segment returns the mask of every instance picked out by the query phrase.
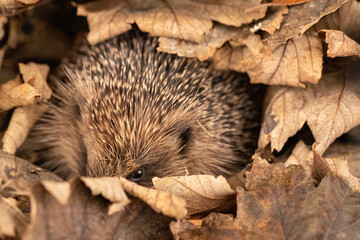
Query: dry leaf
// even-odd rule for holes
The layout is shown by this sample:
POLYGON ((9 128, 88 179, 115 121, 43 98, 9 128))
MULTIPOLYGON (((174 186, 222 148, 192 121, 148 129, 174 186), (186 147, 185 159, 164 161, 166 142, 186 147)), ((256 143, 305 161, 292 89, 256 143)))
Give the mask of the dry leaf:
POLYGON ((327 44, 328 49, 327 50, 327 56, 332 58, 336 57, 357 56, 355 55, 360 56, 360 45, 356 42, 343 33, 343 32, 335 30, 331 30, 327 29, 329 30, 322 30, 319 32, 319 36, 323 36, 322 38, 324 39, 327 44))
POLYGON ((8 153, 15 154, 15 153, 19 146, 23 143, 27 136, 31 128, 38 118, 45 112, 47 108, 47 104, 33 104, 35 105, 24 106, 16 108, 13 113, 8 127, 4 135, 2 140, 3 144, 2 149, 8 153))
POLYGON ((204 36, 208 34, 213 25, 211 20, 214 20, 224 24, 238 26, 245 23, 249 23, 256 19, 264 17, 267 8, 263 8, 250 14, 244 14, 246 9, 259 4, 261 0, 253 0, 244 2, 233 0, 224 0, 204 3, 200 1, 180 0, 169 0, 164 2, 157 0, 142 0, 127 2, 109 0, 105 1, 96 1, 78 5, 78 15, 87 17, 90 30, 88 37, 89 42, 92 44, 105 40, 131 29, 131 24, 136 23, 141 30, 145 32, 149 32, 151 35, 174 38, 200 43, 204 41, 204 36))
MULTIPOLYGON (((343 180, 346 184, 353 192, 360 193, 360 178, 358 178, 352 175, 349 170, 348 160, 344 158, 346 157, 328 158, 324 158, 319 155, 316 151, 313 151, 314 157, 314 162, 316 162, 317 163, 313 165, 313 168, 325 168, 335 176, 336 176, 343 180)), ((316 171, 316 169, 313 170, 316 171)))
POLYGON ((19 63, 19 69, 23 79, 25 83, 28 83, 34 87, 41 95, 41 99, 40 101, 45 103, 46 101, 50 99, 52 93, 50 87, 47 85, 46 80, 50 69, 48 65, 44 64, 37 64, 33 62, 26 63, 28 64, 19 63))
POLYGON ((279 30, 265 40, 271 45, 276 45, 285 43, 288 39, 301 37, 303 33, 320 20, 324 16, 335 11, 348 0, 314 0, 303 4, 290 7, 288 15, 284 16, 283 22, 279 30))
POLYGON ((360 25, 360 2, 356 0, 348 0, 344 5, 335 12, 324 17, 315 25, 316 30, 327 29, 339 30, 343 32, 352 39, 358 42, 360 41, 360 33, 359 29, 360 25))
POLYGON ((284 15, 288 14, 288 8, 285 6, 281 7, 280 7, 274 12, 269 14, 263 19, 258 23, 260 24, 259 27, 260 29, 267 32, 272 35, 275 31, 279 29, 283 20, 284 15))
POLYGON ((108 215, 108 207, 112 203, 100 196, 93 196, 91 192, 81 180, 75 179, 69 183, 65 183, 70 186, 70 194, 66 204, 61 204, 43 185, 39 184, 33 188, 31 200, 32 207, 31 218, 31 224, 22 239, 32 239, 36 240, 51 239, 82 239, 86 240, 97 239, 171 239, 171 233, 169 229, 170 218, 155 212, 141 200, 135 198, 122 210, 111 215, 108 215))
POLYGON ((159 37, 159 46, 157 49, 158 51, 162 51, 170 53, 175 53, 180 56, 191 57, 197 57, 201 61, 205 60, 213 56, 217 48, 221 47, 225 42, 231 39, 240 34, 245 34, 244 29, 240 28, 231 27, 219 24, 214 24, 213 28, 210 31, 205 37, 204 43, 197 43, 173 38, 159 37))
POLYGON ((179 198, 176 196, 167 192, 163 192, 155 189, 146 188, 129 181, 127 179, 119 177, 119 180, 123 187, 125 191, 131 195, 136 197, 142 200, 148 204, 153 209, 157 212, 161 212, 165 215, 179 219, 185 218, 187 216, 186 203, 184 199, 179 198))
POLYGON ((247 72, 252 83, 261 83, 273 85, 285 85, 305 87, 305 83, 317 83, 321 77, 322 65, 322 49, 321 42, 315 32, 308 32, 300 38, 289 40, 286 44, 280 45, 274 48, 270 48, 262 42, 258 35, 253 35, 248 38, 246 42, 247 47, 239 47, 232 50, 227 46, 218 50, 213 59, 213 65, 218 69, 228 69, 243 72, 247 72))
POLYGON ((359 235, 360 222, 359 218, 360 210, 360 197, 355 194, 338 178, 334 176, 326 176, 315 189, 311 176, 301 167, 294 165, 286 167, 281 163, 270 165, 267 161, 256 158, 252 169, 247 178, 247 191, 238 187, 237 205, 237 215, 234 221, 230 215, 211 214, 208 218, 204 219, 201 228, 195 226, 186 221, 176 222, 171 222, 171 229, 175 239, 284 239, 356 239, 359 235))
POLYGON ((259 148, 262 149, 269 143, 271 143, 271 149, 280 151, 288 138, 296 133, 303 125, 306 120, 312 132, 314 137, 319 144, 316 145, 315 150, 322 154, 335 139, 360 123, 360 95, 358 82, 359 74, 355 69, 344 72, 343 71, 325 74, 318 85, 311 85, 307 89, 291 88, 289 87, 279 88, 277 93, 274 94, 272 99, 266 110, 264 121, 263 121, 258 144, 259 148))
POLYGON ((46 102, 51 96, 51 90, 46 82, 47 75, 49 71, 49 66, 42 64, 36 64, 32 62, 26 64, 19 63, 19 67, 24 83, 21 85, 21 80, 17 78, 1 86, 0 96, 7 96, 7 107, 21 104, 26 106, 18 107, 14 112, 8 127, 2 139, 3 145, 2 149, 7 152, 14 154, 19 146, 23 143, 31 127, 42 114, 46 111, 47 107, 46 102), (29 102, 23 102, 21 99, 27 100, 34 99, 29 102), (38 102, 42 104, 33 104, 38 102), (14 92, 14 95, 10 94, 14 92))
POLYGON ((22 234, 26 228, 29 222, 27 218, 25 216, 18 208, 11 199, 2 197, 0 195, 0 238, 4 238, 5 236, 9 236, 13 237, 18 236, 22 234))
POLYGON ((105 198, 112 202, 112 205, 109 206, 108 214, 110 215, 117 212, 122 210, 130 201, 127 196, 118 178, 102 177, 104 178, 94 178, 82 177, 81 179, 85 184, 91 191, 94 196, 101 194, 105 198))
POLYGON ((313 164, 313 154, 311 150, 304 142, 300 140, 296 145, 291 154, 288 158, 285 163, 286 168, 287 167, 291 165, 299 165, 303 167, 307 173, 311 174, 311 168, 313 164))
POLYGON ((240 239, 244 239, 245 233, 238 227, 237 223, 233 221, 233 216, 228 214, 212 213, 204 219, 203 219, 202 223, 201 228, 194 225, 189 222, 191 221, 183 220, 175 222, 171 222, 170 227, 173 234, 174 239, 179 240, 198 239, 196 240, 218 239, 225 240, 240 239))
POLYGON ((228 205, 233 199, 235 192, 231 188, 224 177, 220 176, 216 178, 214 176, 206 175, 195 175, 191 176, 172 177, 158 178, 153 178, 153 183, 156 189, 163 191, 169 192, 173 194, 186 200, 186 207, 189 214, 199 213, 210 210, 218 209, 228 205))
POLYGON ((28 83, 22 83, 19 75, 16 78, 5 83, 0 86, 0 111, 5 111, 10 109, 16 106, 28 105, 40 102, 41 98, 40 92, 28 83))

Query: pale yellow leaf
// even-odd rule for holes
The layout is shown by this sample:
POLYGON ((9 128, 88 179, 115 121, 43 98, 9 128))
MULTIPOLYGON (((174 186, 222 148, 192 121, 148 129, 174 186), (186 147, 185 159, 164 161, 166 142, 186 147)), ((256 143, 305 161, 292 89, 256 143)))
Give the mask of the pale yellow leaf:
POLYGON ((159 178, 153 178, 153 183, 156 189, 169 192, 173 194, 186 200, 186 206, 188 210, 189 214, 197 213, 215 209, 220 207, 226 204, 230 199, 234 197, 235 192, 231 188, 224 177, 220 176, 216 178, 214 176, 206 175, 194 175, 192 176, 171 177, 159 178))
POLYGON ((342 31, 326 29, 327 30, 322 30, 319 32, 320 36, 323 36, 328 48, 327 51, 327 56, 332 58, 337 57, 356 56, 360 56, 360 45, 356 42, 350 38, 344 33, 342 31))

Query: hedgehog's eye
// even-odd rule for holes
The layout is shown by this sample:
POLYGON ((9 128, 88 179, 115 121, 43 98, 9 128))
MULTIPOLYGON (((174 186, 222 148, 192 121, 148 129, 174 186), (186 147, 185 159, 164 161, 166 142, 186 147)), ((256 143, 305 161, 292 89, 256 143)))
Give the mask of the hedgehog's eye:
POLYGON ((180 153, 184 153, 184 150, 190 138, 191 133, 191 129, 190 127, 186 129, 184 129, 186 130, 181 133, 179 138, 180 138, 181 145, 180 146, 181 149, 180 153))
POLYGON ((127 179, 134 182, 138 182, 139 181, 144 177, 145 173, 145 169, 144 168, 140 168, 138 169, 129 175, 128 175, 127 179))

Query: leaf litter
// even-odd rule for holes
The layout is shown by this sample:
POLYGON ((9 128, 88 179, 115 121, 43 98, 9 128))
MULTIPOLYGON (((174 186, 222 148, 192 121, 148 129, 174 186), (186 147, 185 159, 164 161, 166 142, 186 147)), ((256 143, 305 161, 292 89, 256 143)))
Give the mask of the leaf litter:
MULTIPOLYGON (((32 125, 46 109, 52 92, 46 82, 49 66, 27 61, 38 59, 37 46, 42 47, 42 41, 21 49, 22 34, 15 30, 17 14, 24 15, 46 5, 45 0, 13 0, 1 2, 5 16, 0 17, 0 62, 2 66, 0 88, 0 112, 12 114, 10 121, 2 121, 2 149, 0 153, 0 236, 27 239, 170 239, 297 239, 360 239, 360 192, 358 142, 344 144, 339 137, 359 125, 359 72, 357 68, 359 52, 360 3, 355 0, 276 0, 272 1, 194 0, 142 0, 122 2, 113 0, 99 1, 75 0, 78 15, 85 16, 90 30, 86 38, 92 45, 127 31, 135 24, 143 31, 159 37, 158 50, 211 62, 213 67, 220 70, 231 70, 248 73, 251 82, 272 85, 268 89, 257 151, 253 156, 254 162, 230 179, 205 175, 153 178, 154 189, 143 187, 119 177, 87 178, 75 178, 65 181, 54 174, 14 155, 24 141, 32 125), (288 144, 306 122, 315 140, 310 147, 302 140, 298 141, 284 163, 273 163, 278 158, 270 152, 290 151, 288 144), (16 48, 22 51, 15 57, 6 54, 16 48), (18 58, 26 53, 30 58, 21 62, 18 58)), ((63 49, 65 38, 56 39, 55 35, 48 38, 54 49, 63 49)), ((33 27, 44 22, 51 26, 51 22, 39 17, 33 27)), ((57 51, 58 59, 65 56, 63 51, 57 51)), ((54 58, 50 55, 48 61, 51 65, 54 58)))

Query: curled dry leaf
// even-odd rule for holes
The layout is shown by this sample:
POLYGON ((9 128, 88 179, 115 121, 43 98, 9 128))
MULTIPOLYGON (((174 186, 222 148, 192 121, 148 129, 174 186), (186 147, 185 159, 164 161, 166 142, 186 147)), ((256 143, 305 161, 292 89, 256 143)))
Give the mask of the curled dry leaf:
POLYGON ((245 23, 249 23, 265 16, 266 8, 247 14, 243 14, 247 8, 260 4, 260 0, 243 1, 229 0, 225 0, 210 2, 183 0, 169 0, 165 1, 155 0, 121 1, 110 0, 106 1, 95 1, 78 5, 78 15, 87 17, 90 30, 88 39, 91 44, 95 44, 99 42, 110 38, 131 29, 131 24, 136 23, 141 30, 145 32, 149 32, 151 35, 174 38, 200 43, 204 41, 204 36, 208 34, 213 25, 212 20, 228 25, 239 26, 245 23))
POLYGON ((157 50, 166 52, 171 53, 175 53, 180 56, 193 57, 197 57, 200 61, 205 60, 213 56, 217 48, 221 47, 225 42, 234 38, 239 35, 244 35, 246 31, 244 29, 227 26, 220 24, 214 24, 213 28, 210 31, 205 37, 204 42, 200 43, 192 42, 174 38, 159 37, 159 46, 157 50))
POLYGON ((187 215, 186 204, 185 200, 178 197, 165 191, 161 191, 140 186, 133 182, 131 182, 124 178, 120 177, 119 180, 126 192, 133 196, 137 197, 145 202, 150 206, 157 212, 161 212, 165 215, 179 219, 185 218, 187 215))
POLYGON ((360 41, 360 33, 359 29, 360 25, 360 2, 356 0, 349 0, 335 12, 324 17, 315 25, 316 30, 328 29, 339 30, 343 32, 352 39, 358 42, 360 41))
POLYGON ((216 69, 229 69, 242 72, 247 72, 252 83, 261 83, 273 85, 285 85, 305 87, 305 83, 317 83, 321 77, 322 67, 322 49, 321 42, 315 32, 307 32, 300 38, 290 40, 286 43, 275 47, 269 47, 263 43, 258 35, 253 35, 247 39, 246 46, 236 48, 232 50, 227 45, 224 49, 220 49, 214 54, 213 63, 216 69))
POLYGON ((21 104, 26 106, 18 107, 14 112, 10 121, 8 128, 5 133, 2 140, 3 144, 3 150, 10 153, 14 154, 19 146, 23 143, 30 129, 37 119, 46 111, 47 107, 46 102, 51 96, 51 90, 46 82, 47 75, 49 71, 49 66, 42 64, 36 64, 32 62, 26 64, 19 63, 20 72, 25 83, 21 84, 19 77, 1 86, 1 91, 0 96, 6 96, 8 99, 7 107, 21 104), (24 101, 16 102, 22 99, 31 100, 30 102, 22 102, 24 101), (39 102, 41 104, 33 104, 39 102))
POLYGON ((274 12, 267 15, 264 19, 259 22, 260 26, 260 29, 267 32, 272 35, 275 31, 279 29, 283 20, 284 15, 288 14, 288 8, 285 6, 281 6, 283 7, 280 7, 274 12))
POLYGON ((202 212, 222 208, 228 206, 234 198, 235 192, 231 188, 224 177, 220 176, 216 178, 214 176, 206 175, 195 175, 191 176, 172 177, 158 178, 153 178, 153 183, 156 189, 163 191, 169 192, 173 194, 186 200, 186 207, 189 214, 199 213, 202 212))
MULTIPOLYGON (((141 200, 135 198, 123 209, 108 216, 108 209, 111 202, 101 196, 93 196, 91 192, 84 182, 79 179, 74 179, 67 183, 70 189, 70 193, 66 202, 60 203, 57 198, 53 196, 54 191, 51 192, 41 184, 36 185, 32 190, 31 199, 32 210, 31 215, 31 223, 22 239, 34 239, 38 240, 49 239, 85 239, 89 240, 94 239, 169 239, 171 236, 169 225, 171 218, 162 215, 155 212, 141 200)), ((95 182, 94 180, 91 185, 95 182)))
POLYGON ((320 35, 324 39, 327 44, 328 49, 327 50, 327 56, 332 58, 337 57, 356 56, 360 56, 360 45, 356 42, 350 38, 344 33, 340 31, 335 30, 331 30, 327 29, 329 30, 321 30, 319 33, 319 37, 320 35))
POLYGON ((41 115, 45 112, 47 108, 47 104, 41 103, 43 104, 35 104, 27 106, 17 107, 13 113, 8 127, 4 134, 2 141, 3 145, 2 149, 9 153, 14 154, 18 148, 24 141, 26 139, 27 135, 30 130, 32 126, 41 115))
POLYGON ((81 179, 85 184, 91 191, 94 196, 101 194, 105 198, 112 202, 109 208, 108 214, 110 215, 117 212, 122 210, 130 201, 127 196, 118 178, 102 177, 104 178, 94 178, 82 177, 81 179))
POLYGON ((9 198, 5 198, 0 196, 0 237, 3 239, 5 236, 12 237, 18 236, 22 234, 26 228, 29 222, 27 218, 25 216, 18 208, 15 204, 14 201, 16 200, 9 198), (10 200, 15 200, 13 201, 10 200))
POLYGON ((0 86, 0 111, 5 111, 10 109, 16 106, 28 105, 40 102, 41 98, 40 92, 36 89, 29 83, 23 83, 18 75, 16 78, 5 83, 0 86))
POLYGON ((344 4, 348 0, 316 0, 314 1, 310 1, 306 3, 289 7, 289 11, 288 15, 284 16, 282 24, 279 30, 265 40, 271 45, 276 45, 285 43, 288 39, 301 37, 303 33, 320 20, 324 16, 335 11, 344 4))
POLYGON ((258 145, 261 150, 268 144, 271 143, 271 149, 280 151, 288 138, 296 133, 303 125, 306 121, 310 128, 315 139, 318 143, 315 148, 321 155, 335 139, 360 123, 360 100, 359 83, 358 79, 360 73, 354 68, 349 70, 325 74, 318 85, 312 85, 305 89, 286 87, 278 89, 266 109, 265 116, 261 129, 258 145))
MULTIPOLYGON (((9 25, 8 18, 2 15, 0 15, 0 41, 4 44, 0 45, 0 70, 2 66, 2 63, 4 57, 7 47, 7 43, 9 36, 9 25)), ((1 108, 0 106, 0 110, 1 112, 1 108)))
POLYGON ((314 160, 313 171, 317 171, 316 170, 315 168, 319 169, 317 168, 325 169, 333 175, 338 177, 338 178, 342 179, 351 190, 356 193, 360 193, 360 178, 358 178, 351 174, 349 170, 348 160, 344 157, 330 158, 324 158, 319 155, 316 151, 313 151, 314 156, 314 160))

